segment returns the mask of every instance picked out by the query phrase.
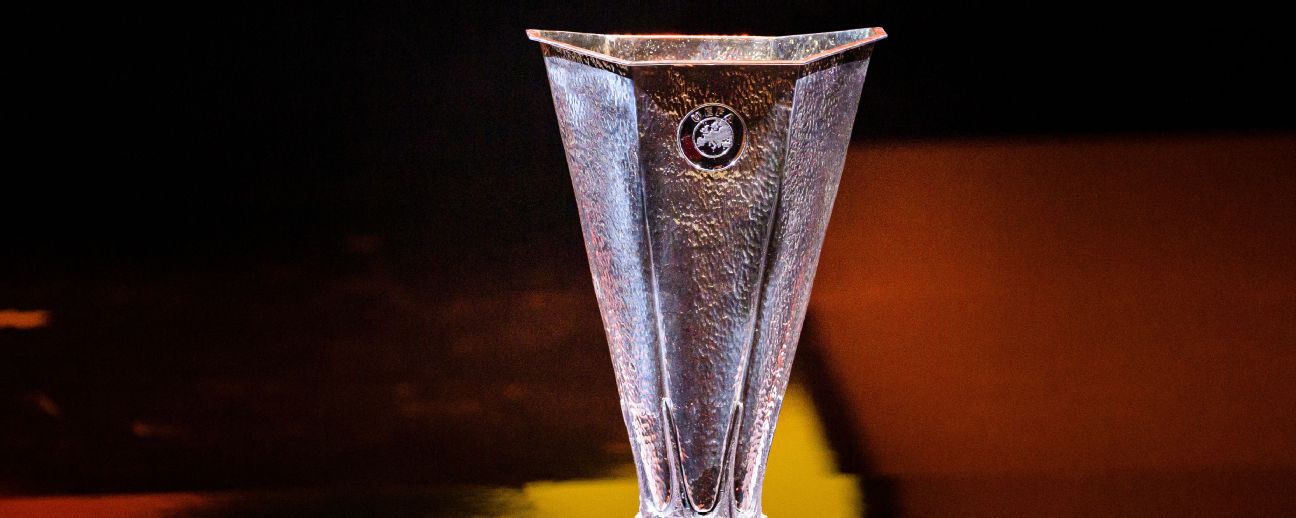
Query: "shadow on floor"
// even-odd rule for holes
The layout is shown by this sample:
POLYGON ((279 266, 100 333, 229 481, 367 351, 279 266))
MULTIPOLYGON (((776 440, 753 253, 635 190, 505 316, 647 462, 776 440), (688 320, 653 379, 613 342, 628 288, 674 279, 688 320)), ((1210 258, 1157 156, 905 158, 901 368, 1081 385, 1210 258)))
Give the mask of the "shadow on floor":
POLYGON ((826 370, 822 339, 818 332, 814 312, 809 310, 806 317, 794 365, 793 376, 796 381, 809 388, 815 406, 825 425, 825 429, 840 470, 858 476, 867 516, 871 518, 895 518, 902 515, 895 481, 876 473, 868 445, 861 440, 866 435, 855 429, 848 404, 841 394, 840 381, 834 379, 826 370))

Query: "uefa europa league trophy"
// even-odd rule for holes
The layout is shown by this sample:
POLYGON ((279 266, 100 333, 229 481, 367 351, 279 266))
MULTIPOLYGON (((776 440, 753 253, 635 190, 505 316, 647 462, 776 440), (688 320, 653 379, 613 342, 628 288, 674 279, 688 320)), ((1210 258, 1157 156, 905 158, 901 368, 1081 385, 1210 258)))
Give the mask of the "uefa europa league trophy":
POLYGON ((581 220, 586 247, 638 473, 641 518, 753 518, 762 516, 760 497, 767 456, 796 347, 826 226, 839 182, 873 43, 886 36, 880 28, 782 37, 724 36, 625 36, 530 30, 527 36, 541 44, 581 220))

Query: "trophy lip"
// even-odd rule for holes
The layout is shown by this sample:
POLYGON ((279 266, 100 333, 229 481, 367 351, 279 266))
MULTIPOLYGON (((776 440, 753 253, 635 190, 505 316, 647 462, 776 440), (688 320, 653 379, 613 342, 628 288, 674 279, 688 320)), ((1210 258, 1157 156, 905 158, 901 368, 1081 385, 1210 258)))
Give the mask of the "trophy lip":
POLYGON ((636 66, 683 65, 689 66, 742 65, 767 66, 804 66, 849 50, 869 45, 886 38, 888 34, 880 26, 836 31, 774 36, 744 35, 642 34, 606 34, 551 30, 527 29, 526 34, 530 40, 607 62, 628 67, 636 66), (629 60, 554 39, 549 35, 574 35, 604 37, 616 37, 632 39, 720 39, 743 40, 774 40, 788 38, 841 33, 860 30, 867 31, 868 35, 796 60, 723 59, 719 60, 670 59, 666 60, 629 60))

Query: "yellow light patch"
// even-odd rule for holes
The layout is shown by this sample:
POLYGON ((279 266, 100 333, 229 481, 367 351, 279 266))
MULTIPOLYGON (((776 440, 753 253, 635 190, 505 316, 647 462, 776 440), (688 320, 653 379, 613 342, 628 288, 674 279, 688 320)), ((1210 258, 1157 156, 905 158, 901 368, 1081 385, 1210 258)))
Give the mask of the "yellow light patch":
MULTIPOLYGON (((775 518, 791 518, 807 516, 822 518, 855 518, 862 515, 862 494, 855 476, 836 472, 831 450, 821 423, 805 390, 793 384, 786 393, 770 456, 763 494, 763 513, 775 518)), ((523 496, 529 503, 529 509, 515 516, 530 518, 632 518, 637 511, 638 500, 637 481, 632 477, 602 479, 530 483, 523 488, 523 496)))

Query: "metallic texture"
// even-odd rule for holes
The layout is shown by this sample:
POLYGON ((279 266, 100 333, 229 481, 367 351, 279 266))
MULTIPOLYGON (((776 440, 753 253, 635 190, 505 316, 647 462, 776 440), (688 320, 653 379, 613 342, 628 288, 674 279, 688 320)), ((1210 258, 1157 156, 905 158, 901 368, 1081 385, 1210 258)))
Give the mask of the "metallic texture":
POLYGON ((873 43, 886 35, 878 28, 788 37, 616 36, 528 30, 542 46, 594 280, 639 476, 641 518, 759 517, 761 481, 844 158, 873 43), (686 147, 706 119, 706 153, 693 156, 686 147))

